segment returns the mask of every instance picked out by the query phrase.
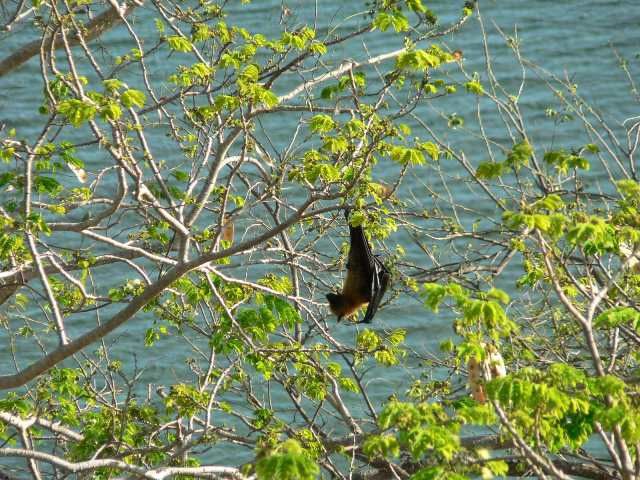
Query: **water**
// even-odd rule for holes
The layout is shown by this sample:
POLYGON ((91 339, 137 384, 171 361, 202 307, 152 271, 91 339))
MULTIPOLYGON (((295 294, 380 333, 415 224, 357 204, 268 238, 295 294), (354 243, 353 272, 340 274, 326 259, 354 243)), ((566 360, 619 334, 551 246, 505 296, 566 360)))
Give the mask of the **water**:
MULTIPOLYGON (((604 112, 606 118, 620 122, 638 113, 638 105, 630 100, 629 90, 619 69, 612 48, 636 64, 640 50, 640 9, 635 2, 573 1, 562 2, 503 0, 481 2, 496 76, 513 92, 520 82, 519 71, 495 26, 512 36, 516 27, 524 56, 559 76, 568 76, 578 83, 583 96, 604 112)), ((149 383, 168 385, 184 380, 187 359, 192 355, 178 337, 163 338, 155 348, 143 347, 144 332, 151 325, 147 316, 138 316, 108 338, 108 343, 113 343, 112 358, 125 362, 125 371, 131 374, 134 362, 145 371, 143 379, 149 383)), ((422 354, 436 351, 441 340, 453 336, 448 315, 436 316, 426 311, 417 298, 405 295, 378 313, 374 329, 406 328, 409 347, 422 354)), ((569 149, 588 141, 578 121, 564 123, 557 127, 544 114, 545 108, 555 104, 553 97, 542 81, 529 74, 526 90, 520 101, 534 145, 541 148, 562 146, 569 149)), ((33 137, 38 134, 39 119, 34 120, 38 99, 31 87, 31 78, 40 78, 37 63, 32 61, 0 80, 0 118, 22 135, 33 137)), ((467 95, 456 95, 430 105, 422 106, 415 112, 454 145, 462 149, 474 166, 488 157, 482 143, 462 131, 447 130, 445 121, 436 114, 434 107, 449 113, 456 112, 472 124, 476 101, 467 95)), ((419 376, 423 370, 417 361, 411 360, 402 368, 381 371, 372 376, 369 384, 374 405, 378 405, 392 394, 404 392, 412 376, 419 376)), ((467 72, 484 71, 479 22, 473 19, 458 33, 441 40, 450 48, 463 50, 467 72)), ((475 202, 477 191, 463 183, 459 165, 445 166, 454 199, 475 209, 462 220, 472 222, 494 212, 492 204, 475 202)), ((229 23, 236 19, 252 32, 278 26, 274 20, 279 14, 281 1, 256 2, 249 14, 235 6, 229 23)), ((338 32, 364 22, 352 3, 327 0, 319 5, 323 12, 334 12, 333 19, 349 17, 343 24, 332 22, 338 32)), ((291 116, 279 115, 265 120, 263 127, 275 145, 286 145, 296 124, 282 123, 291 116)), ((412 192, 424 205, 416 201, 415 209, 431 208, 423 182, 432 180, 424 170, 418 170, 407 178, 404 192, 412 192)), ((411 261, 426 262, 424 256, 403 233, 390 236, 388 245, 403 244, 411 261)), ((300 0, 288 2, 293 18, 302 23, 313 15, 314 2, 300 0)), ((428 3, 444 22, 451 20, 458 12, 457 2, 438 1, 428 3)), ((133 44, 114 30, 104 37, 115 53, 126 54, 133 44)), ((149 60, 149 68, 157 76, 165 76, 173 67, 175 59, 157 56, 149 60)), ((498 141, 506 141, 505 130, 495 116, 486 118, 487 136, 498 141)), ((331 332, 346 343, 352 344, 357 328, 349 325, 336 325, 330 320, 331 332)), ((39 351, 29 340, 19 343, 22 367, 40 355, 39 351)), ((160 133, 154 136, 154 153, 159 158, 176 156, 160 133)), ((25 31, 19 38, 0 34, 0 50, 3 54, 24 41, 30 33, 25 31)), ((390 45, 379 37, 366 42, 371 54, 402 45, 390 45)), ((105 152, 84 156, 88 171, 96 167, 104 160, 105 152)), ((496 283, 509 290, 518 271, 508 271, 496 283)), ((293 76, 278 86, 277 93, 283 93, 297 84, 298 79, 293 76)), ((602 168, 594 168, 588 179, 598 185, 605 178, 602 168)), ((109 282, 117 278, 119 271, 103 271, 96 281, 109 282)), ((360 57, 359 50, 347 51, 341 48, 334 53, 340 58, 360 57)), ((7 352, 9 338, 4 333, 0 337, 0 348, 7 352)), ((72 333, 83 331, 86 325, 81 322, 72 325, 72 333)), ((319 24, 320 39, 326 31, 326 24, 319 24)), ((7 362, 0 368, 4 372, 11 372, 11 366, 7 362)), ((242 457, 227 451, 236 461, 242 457)), ((409 123, 418 132, 417 122, 409 123)), ((153 32, 142 32, 151 38, 153 32)), ((96 344, 86 351, 96 350, 96 344)))

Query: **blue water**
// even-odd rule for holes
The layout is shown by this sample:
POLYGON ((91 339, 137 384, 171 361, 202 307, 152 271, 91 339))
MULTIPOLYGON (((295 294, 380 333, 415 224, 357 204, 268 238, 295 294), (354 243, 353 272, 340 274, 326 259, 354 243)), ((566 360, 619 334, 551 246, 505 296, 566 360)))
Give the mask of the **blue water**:
MULTIPOLYGON (((640 9, 636 2, 572 1, 565 2, 503 0, 481 2, 496 77, 512 92, 520 83, 520 72, 495 25, 512 36, 516 28, 524 56, 559 76, 567 76, 578 84, 580 93, 615 123, 640 113, 637 102, 632 102, 628 87, 611 48, 628 58, 637 73, 640 50, 640 9)), ((177 336, 164 338, 154 347, 144 348, 144 332, 150 325, 150 318, 140 315, 106 339, 113 346, 111 358, 123 361, 128 375, 133 371, 134 357, 138 368, 143 368, 145 381, 158 386, 184 381, 185 361, 193 354, 183 340, 177 336)), ((439 342, 453 335, 448 315, 437 316, 426 311, 415 296, 401 295, 395 302, 379 312, 374 325, 376 329, 406 328, 409 348, 423 355, 436 352, 439 342)), ((544 114, 545 108, 558 105, 544 83, 529 71, 525 92, 519 102, 527 120, 527 128, 536 148, 580 146, 588 141, 578 121, 557 125, 544 114)), ((37 115, 38 95, 34 95, 32 78, 40 80, 37 62, 32 61, 0 80, 0 119, 23 136, 37 136, 41 118, 37 115)), ((421 106, 415 113, 458 148, 462 148, 473 166, 488 158, 483 144, 464 130, 450 131, 436 110, 457 114, 465 118, 469 127, 473 129, 476 101, 472 96, 460 94, 421 106)), ((378 405, 393 393, 403 393, 413 376, 419 376, 424 370, 416 357, 409 356, 404 367, 374 371, 368 383, 374 405, 378 405)), ((474 208, 463 220, 470 223, 494 214, 494 204, 477 199, 478 191, 463 181, 464 173, 457 163, 451 162, 442 166, 452 194, 457 202, 474 208)), ((467 72, 485 70, 477 19, 472 19, 460 32, 439 40, 449 48, 463 50, 467 72)), ((266 31, 277 26, 281 1, 259 1, 246 13, 245 8, 233 7, 230 23, 236 20, 251 31, 266 31)), ((403 192, 415 196, 412 208, 419 210, 433 207, 423 185, 428 182, 435 190, 443 191, 439 181, 430 169, 418 169, 407 177, 403 192)), ((320 39, 327 25, 325 11, 334 19, 349 17, 343 24, 332 22, 340 30, 364 22, 353 2, 319 1, 324 16, 319 25, 320 39)), ((297 121, 295 116, 278 115, 264 121, 263 127, 275 145, 287 144, 297 121)), ((391 250, 398 243, 405 247, 409 260, 428 266, 428 261, 404 233, 396 233, 386 243, 391 250)), ((509 143, 505 131, 495 113, 488 110, 484 117, 487 136, 499 142, 509 143)), ((288 1, 294 19, 302 23, 312 18, 314 1, 288 1)), ((147 63, 154 76, 163 77, 175 66, 176 59, 157 55, 147 63)), ((30 340, 19 340, 18 347, 21 368, 40 356, 40 350, 30 340)), ((117 29, 103 37, 114 52, 124 54, 133 46, 117 29)), ((458 10, 457 2, 435 1, 428 4, 445 22, 453 19, 458 10)), ((26 30, 15 36, 0 33, 0 56, 32 36, 26 30)), ((351 345, 358 328, 329 321, 332 334, 351 345)), ((170 145, 160 132, 152 138, 156 158, 174 158, 177 152, 167 149, 170 145)), ((366 42, 371 54, 402 46, 390 44, 382 37, 371 36, 366 42)), ((107 158, 105 152, 94 152, 83 157, 89 172, 107 158)), ((513 269, 506 272, 496 283, 516 294, 510 287, 520 271, 513 269)), ((101 272, 94 280, 99 283, 117 282, 119 272, 115 269, 101 272)), ((588 178, 595 188, 605 181, 604 170, 596 165, 588 178)), ((333 53, 339 58, 360 58, 361 52, 355 49, 346 51, 341 47, 333 53)), ((299 81, 291 76, 277 87, 277 93, 285 92, 299 81)), ((4 330, 0 334, 0 351, 8 352, 10 338, 4 330)), ((80 319, 70 327, 73 335, 91 325, 80 319)), ((12 365, 5 360, 0 372, 12 372, 12 365)), ((385 177, 397 167, 391 165, 380 176, 385 177)), ((420 134, 418 124, 409 120, 416 134, 420 134)), ((236 451, 225 452, 237 460, 236 451)), ((281 392, 273 397, 277 405, 281 392)), ((95 351, 96 345, 87 349, 87 353, 95 351)), ((344 398, 356 398, 345 393, 344 398)))

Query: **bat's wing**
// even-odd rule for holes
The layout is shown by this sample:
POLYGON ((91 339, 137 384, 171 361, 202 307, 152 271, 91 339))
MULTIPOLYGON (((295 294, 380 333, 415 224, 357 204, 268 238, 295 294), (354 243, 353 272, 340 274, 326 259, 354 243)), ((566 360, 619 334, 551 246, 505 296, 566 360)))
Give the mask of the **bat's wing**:
MULTIPOLYGON (((380 260, 372 254, 371 249, 361 226, 354 227, 350 225, 350 247, 347 267, 348 271, 348 286, 350 291, 356 293, 364 301, 368 302, 368 307, 363 322, 371 322, 381 302, 390 280, 390 272, 380 260)), ((345 212, 347 217, 349 213, 345 212)))
POLYGON ((388 286, 390 279, 390 272, 385 266, 377 257, 374 257, 374 272, 371 279, 371 297, 362 323, 370 323, 372 320, 380 304, 388 286))
POLYGON ((348 271, 353 283, 350 287, 354 289, 360 297, 369 299, 372 293, 371 283, 371 279, 375 272, 375 258, 372 253, 368 242, 361 226, 355 227, 349 225, 350 231, 350 247, 347 266, 348 271))

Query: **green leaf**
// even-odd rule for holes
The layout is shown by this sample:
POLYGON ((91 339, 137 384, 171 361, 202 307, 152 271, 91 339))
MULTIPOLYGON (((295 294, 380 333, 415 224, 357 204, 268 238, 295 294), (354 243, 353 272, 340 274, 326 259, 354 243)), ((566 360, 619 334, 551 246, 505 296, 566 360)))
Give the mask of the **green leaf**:
POLYGON ((362 447, 365 454, 371 458, 380 457, 388 458, 400 456, 400 446, 395 436, 386 434, 387 435, 372 435, 365 440, 362 447))
POLYGON ((627 325, 637 330, 640 325, 640 312, 631 307, 614 307, 598 315, 594 320, 594 327, 604 329, 615 328, 623 325, 627 325))
POLYGON ((322 55, 326 54, 328 50, 325 44, 319 41, 314 41, 310 43, 309 49, 310 51, 318 55, 322 55))
POLYGON ((409 9, 415 12, 421 13, 425 13, 428 9, 423 5, 422 0, 407 0, 407 5, 409 9))
POLYGON ((87 102, 75 99, 63 100, 58 106, 58 109, 74 127, 79 127, 81 124, 94 118, 97 109, 94 105, 87 102))
POLYGON ((124 87, 124 83, 121 80, 113 78, 114 79, 108 79, 103 81, 103 84, 109 93, 116 92, 120 89, 124 87))
POLYGON ((372 351, 376 349, 382 343, 380 337, 376 333, 368 329, 366 329, 359 333, 356 340, 356 344, 357 348, 363 350, 368 351, 372 351))
POLYGON ((100 113, 101 117, 107 120, 113 121, 117 120, 121 117, 122 111, 119 105, 115 102, 112 101, 107 103, 101 108, 100 113))
POLYGON ((419 470, 410 477, 409 476, 409 480, 468 480, 469 477, 458 473, 446 471, 444 467, 428 467, 419 470))
POLYGON ((167 37, 167 41, 171 49, 175 51, 186 52, 190 52, 193 47, 192 43, 187 39, 177 35, 167 37))
POLYGON ((435 54, 425 50, 413 50, 411 51, 405 52, 399 55, 396 62, 397 68, 407 70, 419 70, 423 71, 437 67, 442 63, 442 58, 435 54))
POLYGON ((516 170, 523 166, 528 165, 529 161, 533 154, 533 149, 527 140, 523 140, 523 141, 514 145, 511 151, 507 156, 505 163, 510 167, 516 170))
POLYGON ((289 439, 264 454, 256 463, 256 472, 258 480, 315 480, 320 472, 318 465, 313 460, 309 452, 303 448, 297 440, 293 439, 289 439))
POLYGON ((437 314, 439 306, 442 301, 443 301, 447 294, 447 291, 445 287, 439 284, 435 283, 427 283, 423 285, 423 292, 421 292, 421 296, 425 299, 425 305, 431 310, 437 314))
POLYGON ((409 27, 409 22, 405 15, 399 9, 395 9, 390 12, 383 11, 377 15, 373 22, 373 27, 379 29, 384 32, 392 26, 396 32, 408 31, 409 27))
POLYGON ((439 157, 441 152, 440 153, 440 148, 435 143, 431 142, 425 142, 420 144, 420 149, 426 153, 430 156, 432 160, 436 161, 439 157))
POLYGON ((539 210, 543 209, 547 210, 551 212, 559 210, 564 207, 564 203, 562 199, 559 195, 555 194, 550 194, 532 204, 532 208, 539 210))
POLYGON ((324 143, 323 148, 330 151, 331 153, 336 154, 343 153, 347 151, 349 145, 347 139, 341 136, 337 137, 330 137, 326 138, 324 143))
POLYGON ((598 145, 591 143, 589 144, 587 144, 583 147, 589 152, 595 154, 600 152, 600 149, 598 145))
POLYGON ((15 148, 11 147, 6 147, 8 148, 0 148, 0 160, 1 160, 5 163, 9 163, 12 159, 15 153, 15 148))
POLYGON ((426 162, 423 153, 419 149, 406 147, 402 146, 394 146, 391 150, 390 155, 392 159, 398 163, 405 165, 422 165, 426 162))
POLYGON ((501 177, 505 173, 509 171, 509 167, 503 162, 498 162, 488 161, 480 164, 476 170, 476 176, 480 179, 493 179, 501 177))
POLYGON ((497 300, 506 305, 510 302, 510 298, 508 294, 502 290, 495 288, 493 288, 487 292, 487 296, 488 298, 497 300))
POLYGON ((549 151, 545 153, 543 158, 546 163, 554 166, 561 173, 566 174, 571 169, 576 169, 589 170, 590 164, 587 159, 574 153, 569 153, 561 149, 559 150, 549 151))
POLYGON ((477 80, 473 80, 465 83, 465 87, 468 92, 479 96, 484 94, 485 92, 483 87, 481 83, 477 80))
POLYGON ((36 176, 33 182, 35 190, 40 193, 56 194, 63 188, 55 178, 43 176, 36 176))
POLYGON ((125 107, 130 108, 135 105, 141 108, 144 106, 146 97, 144 93, 138 90, 133 89, 129 89, 122 93, 121 98, 122 103, 125 107))
POLYGON ((311 130, 315 133, 326 133, 330 131, 335 128, 336 124, 332 118, 328 115, 322 114, 318 114, 311 118, 310 124, 311 130))

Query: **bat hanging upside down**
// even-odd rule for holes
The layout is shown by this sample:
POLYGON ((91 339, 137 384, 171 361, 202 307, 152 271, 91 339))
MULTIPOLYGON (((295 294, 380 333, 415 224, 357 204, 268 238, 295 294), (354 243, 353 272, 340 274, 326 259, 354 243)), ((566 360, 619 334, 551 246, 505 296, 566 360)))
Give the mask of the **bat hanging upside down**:
MULTIPOLYGON (((362 323, 370 323, 374 316, 381 302, 390 280, 390 272, 378 258, 372 254, 371 249, 361 226, 355 227, 349 225, 350 233, 350 247, 347 266, 347 276, 341 293, 330 293, 326 295, 331 311, 337 316, 339 321, 344 317, 352 316, 362 305, 369 303, 362 323)), ((348 210, 344 213, 348 220, 348 210)))

